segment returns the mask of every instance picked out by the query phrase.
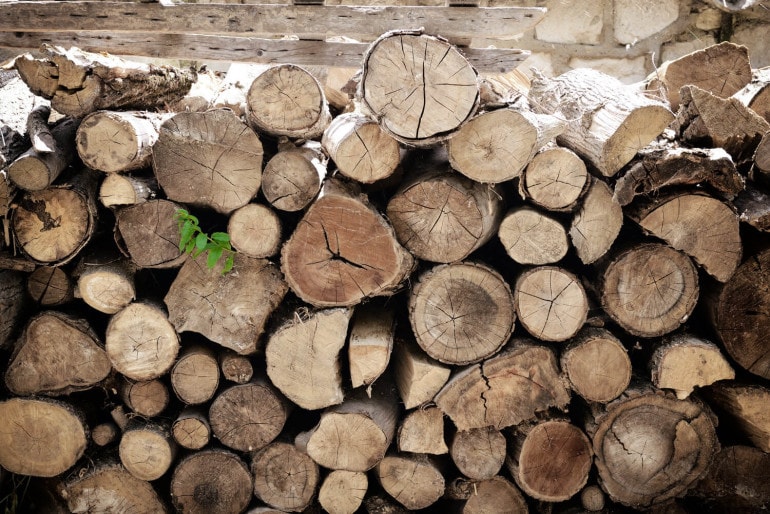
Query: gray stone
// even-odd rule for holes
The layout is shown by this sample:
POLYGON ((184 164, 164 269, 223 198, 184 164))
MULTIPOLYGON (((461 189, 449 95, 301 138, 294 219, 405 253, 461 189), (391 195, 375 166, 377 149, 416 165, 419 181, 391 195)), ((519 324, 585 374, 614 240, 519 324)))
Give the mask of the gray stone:
POLYGON ((614 35, 616 42, 632 45, 661 31, 677 20, 679 16, 679 0, 614 0, 614 35))

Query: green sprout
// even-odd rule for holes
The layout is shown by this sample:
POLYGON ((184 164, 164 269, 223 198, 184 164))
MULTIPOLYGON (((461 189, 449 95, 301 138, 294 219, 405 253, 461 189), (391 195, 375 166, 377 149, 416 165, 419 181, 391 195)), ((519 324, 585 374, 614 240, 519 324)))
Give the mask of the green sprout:
POLYGON ((208 268, 214 268, 220 259, 225 256, 224 266, 222 272, 224 274, 232 270, 234 262, 234 251, 231 246, 229 233, 221 232, 213 232, 210 236, 200 229, 198 218, 183 209, 179 209, 175 212, 180 234, 179 250, 192 255, 194 259, 204 251, 208 252, 206 264, 208 268))

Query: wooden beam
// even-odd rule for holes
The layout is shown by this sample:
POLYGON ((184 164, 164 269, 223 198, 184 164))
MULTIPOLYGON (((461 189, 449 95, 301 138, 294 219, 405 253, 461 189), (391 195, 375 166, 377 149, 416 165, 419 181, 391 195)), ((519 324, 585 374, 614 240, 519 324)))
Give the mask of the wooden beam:
MULTIPOLYGON (((0 32, 0 48, 16 48, 20 53, 38 49, 42 43, 66 47, 74 46, 90 52, 106 52, 117 55, 205 61, 250 62, 267 64, 280 63, 360 68, 368 43, 348 43, 302 40, 270 40, 257 38, 187 34, 123 33, 118 36, 103 32, 0 32)), ((517 49, 489 49, 459 48, 480 73, 505 73, 514 69, 529 56, 529 52, 517 49)))

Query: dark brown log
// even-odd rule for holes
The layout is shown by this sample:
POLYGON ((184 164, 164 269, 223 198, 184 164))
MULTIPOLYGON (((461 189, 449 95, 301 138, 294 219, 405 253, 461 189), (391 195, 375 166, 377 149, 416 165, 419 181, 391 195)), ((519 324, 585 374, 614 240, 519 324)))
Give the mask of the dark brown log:
POLYGON ((461 431, 457 431, 451 439, 449 452, 452 460, 463 475, 473 480, 484 480, 491 479, 499 473, 506 459, 506 439, 500 431, 492 427, 484 427, 461 431))
POLYGON ((395 328, 395 313, 393 309, 379 302, 375 301, 356 307, 355 313, 351 321, 348 342, 348 363, 352 388, 371 386, 385 371, 389 363, 394 344, 395 328))
POLYGON ((591 182, 586 166, 582 159, 571 150, 553 145, 548 145, 537 153, 528 163, 522 173, 519 185, 519 190, 523 197, 543 208, 555 211, 571 211, 578 205, 578 201, 585 193, 591 182))
POLYGON ((188 345, 183 348, 170 372, 170 379, 172 388, 177 398, 187 405, 201 404, 210 400, 214 395, 219 385, 219 366, 216 354, 210 346, 199 345, 188 345))
POLYGON ((770 401, 770 389, 758 384, 748 385, 725 381, 713 384, 702 391, 705 397, 720 417, 720 425, 732 428, 738 433, 748 438, 754 446, 765 452, 770 454, 770 417, 767 410, 768 401, 770 401))
POLYGON ((241 514, 247 507, 252 497, 252 477, 245 463, 235 454, 226 450, 208 449, 192 453, 184 458, 177 464, 172 476, 170 490, 172 501, 177 511, 193 514, 241 514))
POLYGON ((278 253, 281 243, 282 230, 280 220, 276 213, 267 206, 256 203, 250 203, 232 212, 228 221, 227 229, 232 247, 239 252, 254 258, 268 258, 274 256, 278 253))
POLYGON ((123 379, 119 387, 119 392, 124 405, 140 416, 149 417, 157 416, 163 412, 169 404, 170 396, 168 388, 165 383, 158 379, 147 380, 143 381, 134 381, 123 379))
POLYGON ((330 514, 353 514, 358 511, 367 492, 368 486, 368 479, 366 473, 340 470, 334 470, 328 474, 321 484, 318 495, 318 502, 324 510, 330 514))
POLYGON ((308 141, 299 146, 289 143, 279 144, 279 152, 268 161, 263 172, 262 183, 262 192, 269 203, 277 209, 290 212, 302 210, 318 195, 327 173, 327 163, 328 159, 321 151, 320 145, 314 141, 308 141))
POLYGON ((251 467, 254 478, 254 495, 269 505, 286 512, 301 512, 308 506, 315 495, 319 480, 319 468, 308 455, 298 449, 293 445, 282 442, 274 442, 253 455, 251 462, 251 467))
POLYGON ((770 66, 758 69, 753 69, 751 81, 732 96, 737 99, 767 121, 770 122, 770 66))
POLYGON ((239 384, 243 384, 247 383, 252 379, 254 372, 252 362, 248 356, 240 355, 231 350, 223 348, 219 354, 219 364, 223 379, 239 384))
POLYGON ((181 205, 166 200, 158 199, 126 207, 116 213, 115 237, 118 244, 139 268, 172 268, 181 266, 185 261, 187 256, 181 252, 178 245, 179 237, 176 215, 181 205))
POLYGON ((737 210, 741 222, 747 223, 758 230, 765 232, 770 231, 770 195, 755 187, 753 183, 749 183, 744 191, 739 194, 735 199, 733 203, 737 210))
POLYGON ((52 151, 42 152, 33 147, 21 155, 9 165, 7 171, 9 179, 20 188, 29 191, 40 191, 50 186, 68 166, 72 163, 76 156, 74 141, 76 132, 80 121, 72 118, 66 118, 57 123, 51 130, 54 147, 52 151))
POLYGON ((626 389, 630 382, 632 373, 632 367, 628 352, 619 340, 610 332, 604 329, 596 328, 585 328, 569 343, 562 353, 560 360, 561 368, 574 391, 588 401, 606 403, 618 397, 626 389))
POLYGON ((384 490, 403 506, 410 510, 424 509, 432 505, 445 493, 445 480, 437 464, 426 455, 408 454, 389 454, 375 467, 375 474, 384 490))
POLYGON ((692 496, 703 498, 707 506, 712 507, 714 512, 762 512, 770 501, 770 455, 756 448, 747 446, 731 446, 722 449, 716 456, 706 476, 691 493, 692 496))
POLYGON ((102 182, 99 191, 99 200, 105 207, 112 208, 134 205, 153 199, 158 195, 158 187, 157 180, 153 177, 122 175, 111 173, 106 176, 102 182))
POLYGON ((394 351, 394 371, 396 384, 402 401, 406 409, 411 409, 432 400, 438 391, 442 388, 449 378, 451 371, 450 367, 442 364, 426 355, 417 344, 398 339, 394 351))
POLYGON ((440 455, 446 454, 449 450, 444 439, 444 420, 443 413, 434 406, 414 410, 402 417, 397 434, 397 447, 399 452, 421 453, 425 454, 440 455))
POLYGON ((623 212, 621 207, 615 199, 608 185, 603 181, 593 178, 586 194, 572 221, 569 233, 571 241, 581 261, 585 264, 590 264, 595 262, 605 255, 616 239, 623 224, 623 212))
POLYGON ((40 266, 27 277, 27 291, 30 297, 42 306, 49 307, 57 306, 67 302, 73 299, 73 284, 69 275, 59 267, 40 266))
POLYGON ((16 271, 0 269, 0 348, 6 347, 15 335, 15 331, 22 322, 22 318, 25 308, 24 275, 16 271))
POLYGON ((211 428, 206 415, 201 409, 194 407, 186 407, 173 422, 171 429, 174 440, 183 448, 193 450, 200 450, 208 444, 211 438, 211 428))
POLYGON ((168 427, 152 422, 132 420, 123 432, 119 446, 119 454, 122 465, 134 476, 142 480, 153 481, 163 476, 170 467, 176 455, 176 444, 172 438, 168 427))

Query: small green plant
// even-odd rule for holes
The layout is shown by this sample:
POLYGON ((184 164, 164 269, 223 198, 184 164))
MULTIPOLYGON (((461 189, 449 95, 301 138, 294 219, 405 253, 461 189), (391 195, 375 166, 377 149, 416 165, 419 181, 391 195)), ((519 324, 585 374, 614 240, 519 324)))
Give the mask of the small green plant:
POLYGON ((198 218, 183 209, 177 209, 176 217, 180 234, 179 250, 191 254, 194 258, 204 252, 208 252, 207 261, 208 268, 214 268, 219 260, 224 256, 225 258, 222 275, 233 269, 234 259, 234 251, 231 246, 229 233, 221 232, 214 232, 210 235, 200 230, 198 218))

